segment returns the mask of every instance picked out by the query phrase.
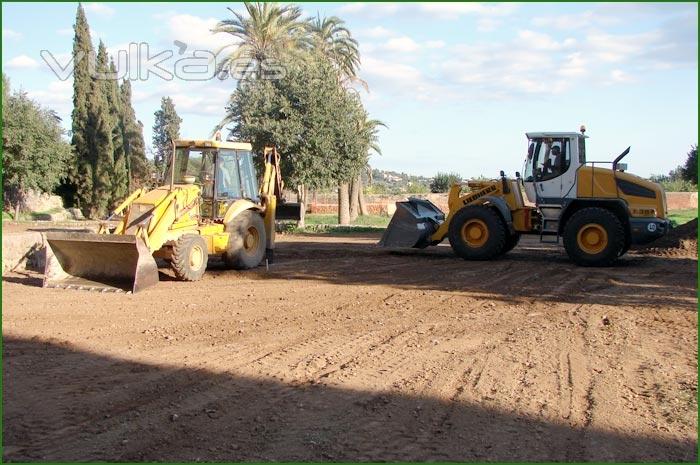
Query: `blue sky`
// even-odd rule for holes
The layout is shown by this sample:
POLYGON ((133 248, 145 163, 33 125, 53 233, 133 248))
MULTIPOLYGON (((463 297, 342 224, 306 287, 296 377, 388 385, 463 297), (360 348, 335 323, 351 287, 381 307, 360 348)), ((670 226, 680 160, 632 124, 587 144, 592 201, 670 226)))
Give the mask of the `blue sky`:
MULTIPOLYGON (((382 3, 299 3, 308 14, 336 15, 344 19, 359 42, 363 60, 360 74, 371 90, 361 95, 372 117, 383 120, 390 126, 379 135, 383 154, 370 159, 373 167, 431 176, 437 171, 455 171, 464 176, 496 176, 501 168, 510 174, 521 168, 526 146, 525 131, 577 131, 581 123, 587 126, 589 158, 610 160, 630 144, 633 148, 627 160, 631 171, 641 175, 666 172, 683 162, 691 144, 696 144, 698 127, 697 4, 489 3, 382 3)), ((48 49, 60 64, 68 63, 77 3, 2 3, 2 65, 14 89, 21 88, 39 102, 58 111, 69 128, 73 79, 61 80, 53 74, 39 53, 48 49)), ((226 7, 242 10, 240 2, 219 3, 85 3, 85 7, 94 43, 102 39, 112 53, 128 49, 128 43, 148 43, 151 55, 171 49, 175 57, 162 64, 171 69, 179 56, 176 40, 188 45, 185 55, 194 50, 213 50, 232 42, 229 36, 208 32, 218 20, 231 16, 226 7)), ((206 137, 223 115, 225 102, 235 85, 235 81, 188 81, 176 78, 169 81, 153 76, 132 82, 136 115, 144 123, 146 142, 150 144, 153 116, 162 96, 171 95, 183 120, 183 137, 206 137)))

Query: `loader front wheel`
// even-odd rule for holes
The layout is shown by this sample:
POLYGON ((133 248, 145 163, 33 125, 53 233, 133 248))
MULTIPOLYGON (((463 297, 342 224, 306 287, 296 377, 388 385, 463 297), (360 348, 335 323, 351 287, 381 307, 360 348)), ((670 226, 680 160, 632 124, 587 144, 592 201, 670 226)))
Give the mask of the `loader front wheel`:
POLYGON ((516 247, 519 242, 521 235, 520 233, 515 233, 507 236, 503 252, 504 254, 510 251, 516 247))
POLYGON ((173 248, 171 259, 171 265, 177 278, 184 281, 197 281, 202 277, 206 269, 208 260, 208 251, 206 241, 199 235, 191 234, 187 234, 180 237, 176 242, 173 248))
POLYGON ((258 266, 264 258, 266 245, 266 235, 263 218, 260 214, 252 210, 247 210, 240 213, 226 225, 226 230, 229 234, 229 238, 227 250, 223 257, 226 264, 231 268, 241 270, 253 268, 258 266))
POLYGON ((574 213, 565 225, 563 237, 566 251, 569 256, 578 266, 608 266, 614 263, 621 253, 625 246, 625 233, 622 223, 614 213, 604 208, 590 207, 574 213))
POLYGON ((505 252, 507 234, 506 227, 499 215, 489 207, 481 206, 466 206, 457 212, 450 222, 448 233, 450 243, 455 254, 466 260, 490 260, 505 252))

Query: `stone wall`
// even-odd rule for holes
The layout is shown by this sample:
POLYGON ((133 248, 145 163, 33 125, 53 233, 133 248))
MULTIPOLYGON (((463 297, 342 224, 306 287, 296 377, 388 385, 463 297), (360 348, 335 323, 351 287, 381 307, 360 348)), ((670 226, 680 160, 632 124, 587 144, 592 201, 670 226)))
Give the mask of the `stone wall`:
MULTIPOLYGON (((416 194, 412 195, 397 195, 393 196, 385 195, 369 195, 365 196, 369 209, 371 214, 393 214, 393 207, 395 202, 405 200, 410 196, 425 198, 431 201, 443 211, 447 212, 448 208, 447 201, 447 194, 429 194, 421 195, 416 194)), ((666 195, 668 210, 675 210, 694 209, 698 207, 698 192, 667 192, 666 195)), ((308 207, 309 213, 332 214, 337 214, 337 197, 333 195, 318 195, 315 202, 311 201, 308 207)))
POLYGON ((673 210, 696 209, 698 206, 698 192, 667 192, 666 195, 667 202, 667 206, 668 210, 673 210))
POLYGON ((8 272, 18 270, 29 269, 43 272, 45 255, 44 250, 45 238, 43 233, 36 231, 25 231, 23 232, 10 232, 2 234, 2 271, 3 275, 8 272))

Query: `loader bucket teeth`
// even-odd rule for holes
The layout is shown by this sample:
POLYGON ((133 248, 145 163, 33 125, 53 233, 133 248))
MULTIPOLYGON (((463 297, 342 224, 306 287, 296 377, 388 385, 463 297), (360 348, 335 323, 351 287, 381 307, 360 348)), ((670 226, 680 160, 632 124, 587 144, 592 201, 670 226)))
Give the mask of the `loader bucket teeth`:
POLYGON ((66 232, 64 233, 47 233, 46 260, 43 286, 76 289, 84 289, 105 292, 138 292, 159 282, 157 265, 150 251, 142 239, 132 235, 118 235, 66 232))
POLYGON ((406 201, 396 203, 396 210, 378 245, 390 248, 424 248, 432 244, 431 237, 438 227, 445 219, 444 213, 429 200, 415 198, 410 198, 406 201))

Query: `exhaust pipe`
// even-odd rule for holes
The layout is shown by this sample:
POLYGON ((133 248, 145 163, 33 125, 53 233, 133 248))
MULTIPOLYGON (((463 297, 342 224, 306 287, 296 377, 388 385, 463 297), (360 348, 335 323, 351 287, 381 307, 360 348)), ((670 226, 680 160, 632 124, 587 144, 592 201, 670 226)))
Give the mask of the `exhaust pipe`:
POLYGON ((116 235, 73 232, 47 233, 46 258, 43 287, 56 287, 119 292, 123 291, 136 293, 159 282, 157 265, 150 251, 142 239, 133 235, 116 235))

